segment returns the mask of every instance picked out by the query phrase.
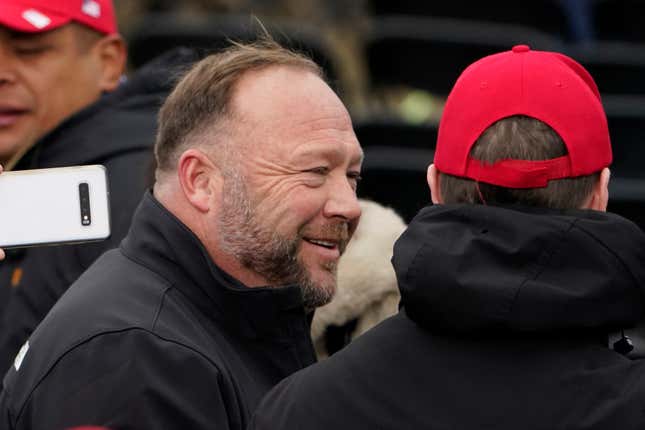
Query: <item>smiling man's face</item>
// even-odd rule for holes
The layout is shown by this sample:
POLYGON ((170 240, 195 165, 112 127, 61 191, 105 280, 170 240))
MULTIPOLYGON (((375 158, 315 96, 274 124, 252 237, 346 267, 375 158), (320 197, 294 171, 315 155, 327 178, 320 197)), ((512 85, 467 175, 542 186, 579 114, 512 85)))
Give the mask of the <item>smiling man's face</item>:
POLYGON ((277 286, 297 282, 302 288, 306 307, 313 308, 331 300, 336 286, 336 268, 339 258, 356 227, 360 214, 356 191, 362 160, 362 151, 354 133, 348 113, 339 99, 321 79, 310 72, 290 67, 272 67, 249 73, 238 82, 234 98, 234 139, 242 141, 241 171, 226 174, 219 230, 220 246, 235 256, 244 267, 262 276, 269 285, 277 286))
POLYGON ((0 26, 0 162, 5 163, 15 155, 31 147, 35 142, 57 126, 66 118, 97 100, 101 93, 100 78, 100 60, 93 49, 83 43, 84 31, 90 31, 73 24, 68 24, 54 30, 35 34, 18 32, 0 26))

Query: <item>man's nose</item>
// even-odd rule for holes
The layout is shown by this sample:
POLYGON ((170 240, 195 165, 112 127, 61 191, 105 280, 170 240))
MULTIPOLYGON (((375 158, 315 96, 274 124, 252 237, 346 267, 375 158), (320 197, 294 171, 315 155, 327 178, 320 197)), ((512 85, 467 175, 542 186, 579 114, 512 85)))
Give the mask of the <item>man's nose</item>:
POLYGON ((354 188, 351 184, 349 179, 345 177, 344 179, 339 179, 330 190, 330 194, 324 208, 324 215, 327 217, 338 217, 343 218, 348 221, 352 221, 358 219, 361 214, 361 208, 354 188))
POLYGON ((14 66, 14 59, 12 54, 9 48, 0 40, 0 85, 3 85, 14 82, 16 78, 14 66))

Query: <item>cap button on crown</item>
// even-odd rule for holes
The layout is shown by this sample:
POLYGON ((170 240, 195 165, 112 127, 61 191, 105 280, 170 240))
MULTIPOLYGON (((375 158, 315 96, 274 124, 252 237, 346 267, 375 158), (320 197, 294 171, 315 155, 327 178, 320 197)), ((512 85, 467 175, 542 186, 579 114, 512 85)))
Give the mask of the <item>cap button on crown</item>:
POLYGON ((513 47, 512 50, 515 53, 522 53, 530 51, 530 47, 527 45, 517 45, 513 47))

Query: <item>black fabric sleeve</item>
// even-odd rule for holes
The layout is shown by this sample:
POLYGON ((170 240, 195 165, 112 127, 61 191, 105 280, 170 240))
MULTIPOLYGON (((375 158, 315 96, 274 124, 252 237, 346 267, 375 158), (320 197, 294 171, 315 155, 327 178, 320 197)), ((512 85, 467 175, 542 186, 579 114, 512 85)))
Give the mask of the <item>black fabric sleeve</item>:
POLYGON ((228 411, 236 406, 227 384, 216 366, 204 356, 191 348, 162 339, 147 331, 134 329, 127 331, 101 335, 71 350, 61 358, 31 394, 26 404, 14 406, 15 429, 60 429, 89 425, 104 426, 114 430, 139 429, 232 429, 228 411))

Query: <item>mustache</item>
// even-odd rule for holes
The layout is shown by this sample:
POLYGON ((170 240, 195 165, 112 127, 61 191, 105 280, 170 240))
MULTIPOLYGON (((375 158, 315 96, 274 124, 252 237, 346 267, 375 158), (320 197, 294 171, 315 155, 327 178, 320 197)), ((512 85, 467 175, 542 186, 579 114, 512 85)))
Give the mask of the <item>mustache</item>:
POLYGON ((327 223, 316 227, 310 226, 304 227, 299 233, 300 238, 308 237, 309 238, 316 238, 330 240, 337 242, 341 255, 343 254, 351 237, 349 223, 345 222, 337 222, 335 223, 327 223))

